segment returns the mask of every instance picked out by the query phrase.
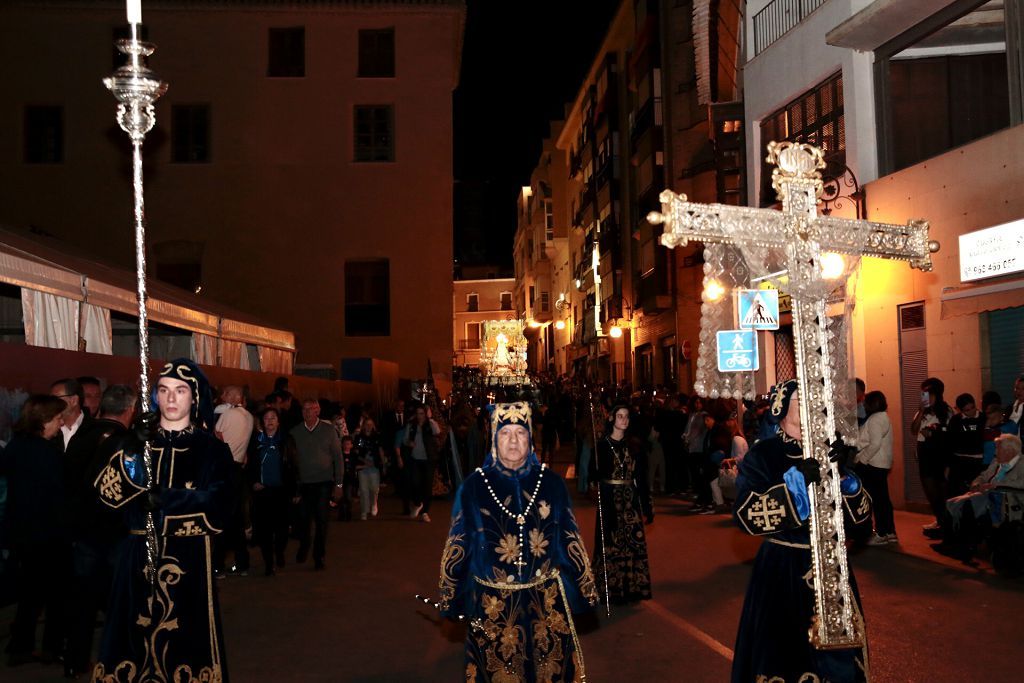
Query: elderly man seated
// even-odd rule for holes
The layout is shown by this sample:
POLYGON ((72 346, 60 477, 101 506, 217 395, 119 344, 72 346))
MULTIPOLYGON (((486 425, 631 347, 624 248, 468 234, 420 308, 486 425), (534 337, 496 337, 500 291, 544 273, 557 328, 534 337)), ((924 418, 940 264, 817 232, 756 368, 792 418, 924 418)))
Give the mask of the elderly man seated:
POLYGON ((965 494, 948 500, 946 506, 949 514, 946 538, 942 543, 932 546, 936 551, 968 561, 972 558, 978 544, 989 537, 991 530, 1012 522, 1020 522, 1024 516, 1024 465, 1020 465, 1023 444, 1017 435, 1003 434, 996 439, 995 458, 985 471, 972 481, 969 491, 965 494))

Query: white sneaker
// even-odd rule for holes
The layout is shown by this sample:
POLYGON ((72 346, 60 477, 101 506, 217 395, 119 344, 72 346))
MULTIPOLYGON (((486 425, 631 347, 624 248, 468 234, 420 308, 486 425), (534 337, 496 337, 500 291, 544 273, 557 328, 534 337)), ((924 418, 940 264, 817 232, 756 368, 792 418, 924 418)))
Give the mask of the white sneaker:
POLYGON ((423 504, 421 504, 414 507, 410 513, 410 518, 415 519, 419 517, 420 513, 423 508, 423 504))
POLYGON ((378 515, 378 506, 376 502, 372 505, 371 513, 374 518, 378 515))
POLYGON ((888 535, 883 536, 876 533, 867 541, 867 545, 872 546, 881 546, 889 544, 891 542, 888 535))
POLYGON ((363 521, 367 521, 368 516, 366 515, 368 514, 361 514, 360 518, 362 522, 363 521))
POLYGON ((899 542, 898 538, 896 533, 892 533, 885 536, 889 544, 898 544, 899 542))
POLYGON ((922 526, 922 530, 929 531, 938 530, 942 528, 939 523, 935 521, 930 523, 922 526))
POLYGON ((424 513, 421 518, 421 521, 425 523, 430 523, 431 519, 428 513, 424 513))

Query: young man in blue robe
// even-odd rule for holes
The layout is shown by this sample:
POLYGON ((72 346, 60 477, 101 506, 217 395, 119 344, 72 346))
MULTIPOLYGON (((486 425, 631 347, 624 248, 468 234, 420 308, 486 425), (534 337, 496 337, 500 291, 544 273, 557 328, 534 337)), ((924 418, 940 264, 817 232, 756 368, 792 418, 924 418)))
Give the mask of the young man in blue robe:
POLYGON ((226 683, 228 679, 217 597, 211 573, 212 535, 219 533, 231 506, 229 480, 232 458, 228 447, 207 430, 212 420, 208 382, 198 367, 188 359, 179 359, 167 364, 158 378, 155 392, 159 415, 147 414, 136 425, 141 438, 151 442, 154 481, 147 485, 141 445, 117 451, 95 482, 103 504, 123 512, 130 533, 121 543, 107 619, 93 680, 103 683, 191 683, 195 682, 226 683), (146 577, 146 514, 152 512, 158 541, 154 583, 146 577))
POLYGON ((497 405, 492 416, 493 445, 485 463, 467 478, 457 493, 450 531, 441 559, 439 608, 444 616, 465 619, 469 624, 466 642, 465 681, 508 683, 542 682, 547 683, 585 681, 585 667, 571 613, 589 610, 598 602, 594 578, 563 479, 539 463, 532 447, 530 406, 522 402, 497 405))
MULTIPOLYGON (((777 426, 775 436, 758 441, 745 456, 738 472, 734 517, 746 533, 766 538, 757 555, 744 604, 736 642, 731 681, 737 683, 859 683, 868 680, 867 649, 817 650, 810 640, 815 604, 809 522, 810 504, 807 485, 821 481, 818 461, 803 458, 796 379, 774 386, 767 417, 777 426)), ((855 525, 870 520, 870 499, 855 475, 845 474, 841 482, 844 511, 855 525)), ((855 601, 854 618, 863 622, 859 596, 851 568, 849 575, 855 601)), ((839 460, 845 448, 837 439, 829 456, 839 460)))

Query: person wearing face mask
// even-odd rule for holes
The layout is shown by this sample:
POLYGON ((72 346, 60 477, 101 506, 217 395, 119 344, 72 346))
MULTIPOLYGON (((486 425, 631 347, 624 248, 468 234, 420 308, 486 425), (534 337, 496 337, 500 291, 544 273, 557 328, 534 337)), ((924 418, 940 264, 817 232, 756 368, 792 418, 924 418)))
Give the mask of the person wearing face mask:
MULTIPOLYGON (((797 380, 789 380, 772 388, 768 418, 776 427, 775 436, 758 441, 745 455, 739 467, 734 518, 746 533, 765 538, 757 554, 746 594, 734 652, 731 683, 751 683, 755 681, 828 681, 832 683, 859 683, 867 681, 867 648, 816 649, 809 636, 815 616, 814 585, 809 579, 812 567, 809 518, 810 514, 809 485, 822 481, 822 469, 816 459, 804 457, 797 380)), ((870 499, 854 474, 843 474, 840 484, 844 514, 855 524, 865 523, 871 515, 870 499)), ((853 619, 863 627, 859 593, 851 567, 849 577, 854 600, 853 619)), ((838 437, 828 454, 833 461, 842 462, 848 454, 838 437)))
POLYGON ((935 519, 923 527, 923 533, 930 538, 941 538, 948 488, 947 470, 952 456, 948 437, 948 425, 953 412, 944 399, 944 383, 936 377, 925 379, 922 385, 922 406, 913 419, 911 431, 917 438, 917 449, 919 474, 923 489, 935 519))
POLYGON ((950 465, 948 494, 952 497, 961 495, 968 490, 975 477, 983 471, 984 433, 986 422, 985 416, 977 407, 973 395, 965 393, 958 396, 955 402, 958 412, 951 417, 949 424, 949 435, 951 443, 952 456, 950 465))
POLYGON ((444 617, 464 620, 469 624, 465 644, 464 680, 471 682, 512 681, 543 681, 561 683, 586 680, 584 658, 571 614, 591 610, 598 600, 594 577, 563 479, 539 462, 532 446, 530 406, 525 402, 497 404, 492 415, 492 447, 483 465, 468 476, 457 492, 448 536, 441 558, 438 607, 444 617))

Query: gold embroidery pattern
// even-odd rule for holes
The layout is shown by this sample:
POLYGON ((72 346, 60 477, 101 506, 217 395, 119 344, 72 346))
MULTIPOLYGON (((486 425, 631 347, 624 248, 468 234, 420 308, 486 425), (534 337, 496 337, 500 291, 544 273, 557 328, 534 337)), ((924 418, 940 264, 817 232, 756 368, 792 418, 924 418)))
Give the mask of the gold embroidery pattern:
POLYGON ((144 642, 144 659, 139 669, 133 661, 123 661, 117 664, 109 674, 102 662, 96 664, 92 674, 92 682, 97 683, 221 683, 223 676, 221 668, 218 663, 202 667, 196 675, 188 664, 179 665, 172 675, 168 675, 166 658, 167 650, 166 636, 179 629, 178 619, 172 616, 176 605, 170 592, 184 573, 174 558, 165 556, 164 562, 160 565, 154 595, 147 600, 146 611, 138 616, 136 625, 148 632, 144 642))
POLYGON ((535 528, 530 531, 529 536, 529 541, 531 554, 537 558, 543 557, 546 553, 546 548, 549 544, 542 531, 535 528))
POLYGON ((541 520, 546 520, 550 514, 551 509, 549 504, 546 501, 542 500, 538 502, 538 510, 541 520))
MULTIPOLYGON (((455 575, 456 567, 465 559, 464 534, 449 534, 441 557, 439 585, 439 609, 447 610, 455 596, 457 581, 455 575)), ((452 521, 452 529, 456 529, 462 518, 461 510, 452 521)))
POLYGON ((579 576, 578 583, 580 591, 585 600, 592 606, 596 605, 599 599, 595 579, 590 562, 581 537, 578 532, 567 532, 567 542, 566 547, 568 557, 573 564, 579 576))
POLYGON ((104 469, 100 477, 100 495, 104 498, 116 503, 121 501, 123 497, 121 483, 120 484, 121 477, 113 465, 107 465, 104 469))
POLYGON ((205 535, 205 530, 201 527, 196 525, 194 521, 188 520, 183 522, 181 526, 174 532, 173 536, 198 536, 205 535))
POLYGON ((498 555, 500 560, 506 564, 513 565, 518 559, 520 548, 518 541, 515 535, 511 534, 506 534, 501 540, 495 550, 498 555))
POLYGON ((555 683, 563 681, 586 681, 582 653, 569 608, 564 586, 557 570, 548 570, 531 582, 523 584, 496 583, 476 578, 478 584, 496 591, 498 595, 484 594, 482 602, 486 618, 477 632, 472 636, 475 647, 467 651, 471 658, 466 664, 466 681, 476 681, 481 668, 487 670, 483 680, 505 683, 525 683, 527 679, 527 660, 533 666, 533 675, 529 680, 541 683, 555 683), (573 674, 567 679, 566 655, 571 650, 573 674), (526 634, 522 620, 529 620, 530 633, 526 634), (530 646, 529 659, 526 650, 527 634, 530 646))
POLYGON ((767 494, 760 496, 758 501, 753 504, 746 512, 746 518, 762 531, 769 532, 777 530, 785 516, 785 511, 776 499, 767 494))

